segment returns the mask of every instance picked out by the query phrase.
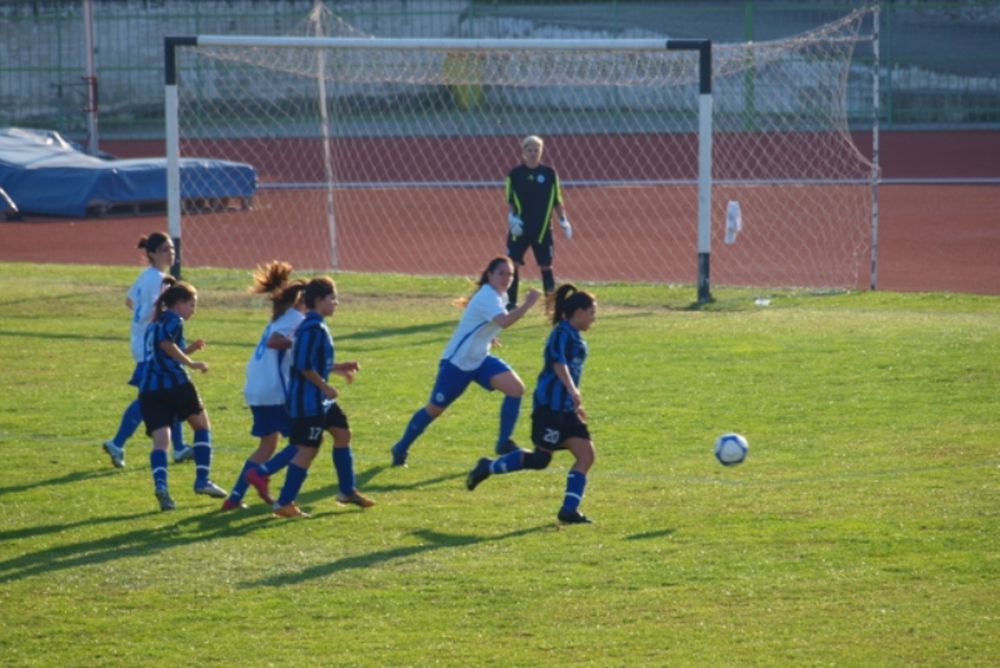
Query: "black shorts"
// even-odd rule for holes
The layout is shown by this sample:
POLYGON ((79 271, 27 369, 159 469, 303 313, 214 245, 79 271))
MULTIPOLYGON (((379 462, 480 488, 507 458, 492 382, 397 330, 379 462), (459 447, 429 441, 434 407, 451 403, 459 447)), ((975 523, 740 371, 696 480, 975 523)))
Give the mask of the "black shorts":
POLYGON ((524 265, 524 255, 530 245, 538 266, 551 266, 554 255, 551 227, 540 241, 538 241, 538 232, 527 231, 515 239, 508 234, 507 241, 507 254, 516 265, 524 265))
POLYGON ((349 423, 346 415, 337 403, 333 403, 327 409, 325 413, 318 415, 292 419, 290 442, 294 445, 319 448, 321 444, 324 432, 332 428, 349 429, 349 423))
POLYGON ((532 441, 535 446, 548 450, 564 449, 566 440, 571 438, 592 439, 587 426, 575 412, 569 412, 555 411, 547 407, 538 407, 532 415, 532 441))
POLYGON ((172 426, 174 422, 186 420, 191 416, 202 413, 204 409, 203 404, 194 385, 190 382, 172 388, 144 392, 139 395, 140 410, 146 427, 146 434, 150 435, 160 428, 172 426))

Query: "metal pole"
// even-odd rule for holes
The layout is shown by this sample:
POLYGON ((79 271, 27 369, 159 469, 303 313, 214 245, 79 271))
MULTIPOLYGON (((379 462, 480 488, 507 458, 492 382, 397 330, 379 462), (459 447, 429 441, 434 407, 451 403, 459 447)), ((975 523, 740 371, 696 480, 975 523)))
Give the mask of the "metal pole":
POLYGON ((711 40, 681 40, 667 40, 667 50, 697 50, 699 54, 699 87, 698 166, 698 229, 697 302, 703 304, 715 301, 711 294, 710 281, 712 182, 712 153, 713 113, 711 40))
POLYGON ((166 188, 168 229, 175 245, 175 265, 170 269, 173 276, 180 279, 183 253, 182 244, 181 208, 180 159, 176 49, 181 46, 198 44, 196 39, 191 37, 165 37, 164 42, 165 106, 165 130, 167 161, 166 188))
POLYGON ((89 155, 97 155, 99 139, 98 134, 98 98, 93 15, 93 0, 83 0, 84 39, 86 74, 83 78, 86 85, 88 99, 85 111, 87 116, 88 136, 86 150, 89 155))
MULTIPOLYGON (((330 264, 332 269, 337 269, 339 265, 337 231, 335 208, 334 175, 332 149, 329 128, 329 113, 327 103, 325 72, 326 59, 324 50, 316 49, 317 71, 318 101, 320 117, 320 132, 322 141, 324 172, 326 180, 326 206, 327 224, 330 247, 330 264)), ((314 33, 317 38, 325 37, 323 30, 323 12, 326 8, 320 0, 316 0, 309 19, 314 23, 314 33)))
POLYGON ((877 287, 878 258, 879 196, 880 166, 879 128, 880 118, 880 65, 879 42, 880 3, 876 3, 872 17, 873 25, 873 57, 872 152, 871 183, 872 209, 872 223, 871 266, 870 289, 874 291, 877 287))

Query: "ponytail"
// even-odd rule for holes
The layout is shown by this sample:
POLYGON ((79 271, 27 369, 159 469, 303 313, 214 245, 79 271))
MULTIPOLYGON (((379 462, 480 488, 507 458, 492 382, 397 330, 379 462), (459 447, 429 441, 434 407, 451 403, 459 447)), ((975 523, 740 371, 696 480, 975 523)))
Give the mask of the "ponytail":
POLYGON ((165 243, 169 241, 169 236, 162 232, 157 231, 145 236, 140 237, 137 244, 137 248, 142 250, 146 253, 147 259, 152 265, 152 255, 165 243))
POLYGON ((305 286, 304 281, 300 280, 289 283, 289 279, 293 269, 291 263, 275 260, 259 266, 253 271, 253 285, 249 288, 252 293, 268 295, 272 303, 272 321, 276 320, 290 308, 296 304, 305 286))
POLYGON ((574 312, 580 309, 587 309, 594 305, 597 299, 590 292, 578 290, 575 285, 567 283, 560 286, 556 292, 554 309, 552 317, 552 321, 553 325, 557 325, 561 320, 571 318, 574 312))
POLYGON ((197 292, 194 286, 184 281, 177 281, 165 289, 158 298, 155 304, 155 312, 154 319, 158 318, 166 310, 173 307, 177 302, 186 301, 193 299, 197 296, 197 292))

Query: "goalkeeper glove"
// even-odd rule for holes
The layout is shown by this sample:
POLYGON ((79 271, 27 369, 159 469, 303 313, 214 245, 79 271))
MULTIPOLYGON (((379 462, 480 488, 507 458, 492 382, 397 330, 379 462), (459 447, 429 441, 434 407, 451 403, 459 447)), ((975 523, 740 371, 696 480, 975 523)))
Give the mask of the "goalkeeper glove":
POLYGON ((559 219, 559 224, 563 231, 566 239, 571 240, 573 231, 571 225, 567 218, 564 217, 559 219))
POLYGON ((515 213, 508 213, 508 226, 512 237, 519 237, 523 232, 523 222, 515 213))

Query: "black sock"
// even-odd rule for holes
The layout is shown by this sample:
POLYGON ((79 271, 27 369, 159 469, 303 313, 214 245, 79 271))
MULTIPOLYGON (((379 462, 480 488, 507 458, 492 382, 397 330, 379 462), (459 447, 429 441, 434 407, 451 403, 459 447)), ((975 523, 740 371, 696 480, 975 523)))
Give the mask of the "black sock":
POLYGON ((512 282, 508 290, 508 309, 516 308, 518 295, 519 279, 519 273, 515 264, 514 274, 512 282))
POLYGON ((541 273, 543 289, 546 295, 550 294, 555 292, 555 283, 552 269, 542 269, 541 273))

